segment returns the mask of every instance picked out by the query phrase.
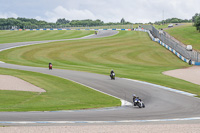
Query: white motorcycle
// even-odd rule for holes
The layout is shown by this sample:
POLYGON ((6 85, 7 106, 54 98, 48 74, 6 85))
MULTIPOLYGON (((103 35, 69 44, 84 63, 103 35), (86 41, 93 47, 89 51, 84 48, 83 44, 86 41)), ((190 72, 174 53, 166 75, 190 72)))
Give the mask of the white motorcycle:
POLYGON ((145 108, 144 102, 141 100, 137 98, 136 98, 134 102, 134 106, 138 106, 140 108, 145 108))

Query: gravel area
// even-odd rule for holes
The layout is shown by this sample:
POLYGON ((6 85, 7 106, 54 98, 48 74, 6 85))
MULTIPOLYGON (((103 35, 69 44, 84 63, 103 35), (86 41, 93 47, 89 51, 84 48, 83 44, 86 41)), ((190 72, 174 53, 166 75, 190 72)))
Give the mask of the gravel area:
POLYGON ((23 80, 12 76, 6 75, 0 75, 0 90, 9 90, 24 91, 39 92, 46 92, 45 90, 33 85, 32 84, 27 82, 23 80))
POLYGON ((146 125, 94 125, 74 126, 42 126, 22 127, 0 127, 0 133, 45 133, 59 133, 63 132, 70 133, 95 133, 130 133, 134 132, 141 133, 184 133, 199 133, 200 131, 200 124, 170 124, 148 125, 144 124, 146 125))
POLYGON ((192 67, 180 69, 172 70, 164 72, 163 73, 163 74, 174 77, 188 81, 192 83, 200 85, 200 66, 192 66, 192 67))

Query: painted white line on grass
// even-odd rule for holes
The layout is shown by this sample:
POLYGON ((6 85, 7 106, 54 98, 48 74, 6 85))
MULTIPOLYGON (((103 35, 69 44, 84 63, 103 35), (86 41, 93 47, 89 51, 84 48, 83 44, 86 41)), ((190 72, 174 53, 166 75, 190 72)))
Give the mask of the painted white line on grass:
POLYGON ((157 87, 170 91, 178 93, 189 96, 193 96, 193 97, 197 95, 195 94, 194 94, 182 91, 174 89, 168 87, 160 86, 162 85, 157 85, 155 84, 142 81, 136 80, 131 79, 123 78, 124 79, 132 81, 139 83, 145 84, 157 87))
POLYGON ((0 63, 6 63, 1 61, 0 61, 0 63))
POLYGON ((76 124, 80 123, 91 124, 99 124, 104 123, 102 124, 109 123, 140 123, 155 122, 162 122, 177 121, 183 121, 196 120, 200 120, 200 117, 193 117, 189 118, 183 118, 167 119, 160 119, 144 120, 129 120, 113 121, 0 121, 0 124, 76 124))

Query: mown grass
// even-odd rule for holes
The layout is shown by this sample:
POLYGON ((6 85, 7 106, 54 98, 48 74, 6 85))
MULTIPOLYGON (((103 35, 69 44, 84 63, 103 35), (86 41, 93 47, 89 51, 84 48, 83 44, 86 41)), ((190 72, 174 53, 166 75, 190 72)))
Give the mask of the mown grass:
POLYGON ((0 111, 43 111, 62 110, 83 109, 94 108, 109 107, 114 106, 118 106, 121 104, 119 99, 114 98, 91 89, 83 86, 61 78, 53 76, 38 73, 25 71, 16 70, 0 68, 0 74, 6 75, 10 75, 18 77, 46 90, 46 92, 42 93, 30 92, 20 91, 16 91, 0 90, 0 111))
POLYGON ((34 41, 51 40, 64 39, 77 38, 89 35, 94 33, 94 31, 85 31, 73 30, 67 31, 69 30, 55 31, 4 31, 0 30, 0 44, 3 43, 21 42, 34 41))
POLYGON ((187 24, 173 28, 172 28, 166 30, 167 32, 178 40, 187 45, 192 45, 194 49, 198 50, 199 52, 200 50, 200 34, 192 24, 187 24))
POLYGON ((32 66, 46 67, 49 61, 53 63, 54 68, 67 69, 97 73, 108 75, 108 74, 112 68, 116 73, 117 77, 120 77, 134 79, 145 81, 169 87, 189 92, 200 95, 200 86, 182 80, 167 76, 162 74, 162 72, 169 70, 187 67, 190 66, 182 61, 169 51, 164 48, 157 43, 153 42, 149 37, 147 33, 141 32, 129 31, 131 32, 122 31, 117 35, 113 36, 102 39, 80 40, 68 41, 45 44, 38 45, 12 49, 5 51, 0 53, 0 60, 6 62, 16 64, 32 66))
POLYGON ((161 29, 168 28, 168 25, 170 24, 164 24, 162 25, 152 25, 157 29, 161 29))

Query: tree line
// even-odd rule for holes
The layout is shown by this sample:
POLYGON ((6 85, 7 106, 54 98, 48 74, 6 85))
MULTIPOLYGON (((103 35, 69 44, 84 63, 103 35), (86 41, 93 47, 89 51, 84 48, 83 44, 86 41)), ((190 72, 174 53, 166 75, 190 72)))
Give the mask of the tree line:
POLYGON ((126 22, 124 18, 122 18, 120 22, 115 23, 111 22, 109 23, 105 23, 102 21, 98 19, 96 20, 92 20, 88 19, 84 20, 73 20, 71 21, 64 18, 57 19, 56 23, 51 23, 44 21, 33 19, 26 18, 22 18, 18 17, 19 18, 10 18, 4 19, 6 18, 0 18, 0 30, 11 29, 32 29, 49 28, 59 28, 76 27, 87 27, 96 26, 113 25, 120 25, 125 24, 123 25, 129 24, 133 24, 129 22, 126 22))
POLYGON ((170 18, 165 20, 159 21, 157 21, 153 24, 158 24, 158 25, 162 24, 175 23, 191 23, 192 21, 192 19, 184 19, 174 18, 170 18))
POLYGON ((48 23, 45 21, 38 20, 34 19, 22 18, 17 17, 19 18, 14 19, 16 18, 10 18, 4 19, 6 18, 0 18, 0 28, 1 30, 8 29, 16 28, 21 29, 32 27, 33 28, 39 28, 43 26, 50 27, 56 25, 53 23, 48 23))
MULTIPOLYGON (((0 18, 0 30, 19 29, 31 29, 50 28, 58 28, 77 27, 83 27, 102 26, 121 25, 130 25, 133 23, 125 21, 125 19, 123 18, 118 22, 113 22, 105 23, 99 19, 95 20, 85 19, 87 20, 67 20, 64 18, 56 19, 58 20, 54 23, 52 23, 40 20, 26 18, 22 18, 18 17, 19 18, 10 18, 4 19, 6 18, 0 18)), ((200 13, 196 13, 192 18, 193 19, 188 19, 170 18, 165 20, 159 21, 157 21, 153 24, 158 24, 158 25, 162 24, 173 23, 191 23, 193 22, 195 27, 200 33, 200 13)), ((150 21, 149 24, 152 24, 150 21)))
MULTIPOLYGON (((156 21, 154 24, 161 25, 161 24, 176 23, 193 23, 193 24, 200 33, 200 13, 196 13, 191 19, 185 19, 171 18, 164 20, 160 21, 156 21)), ((151 22, 148 24, 152 24, 151 22)))

